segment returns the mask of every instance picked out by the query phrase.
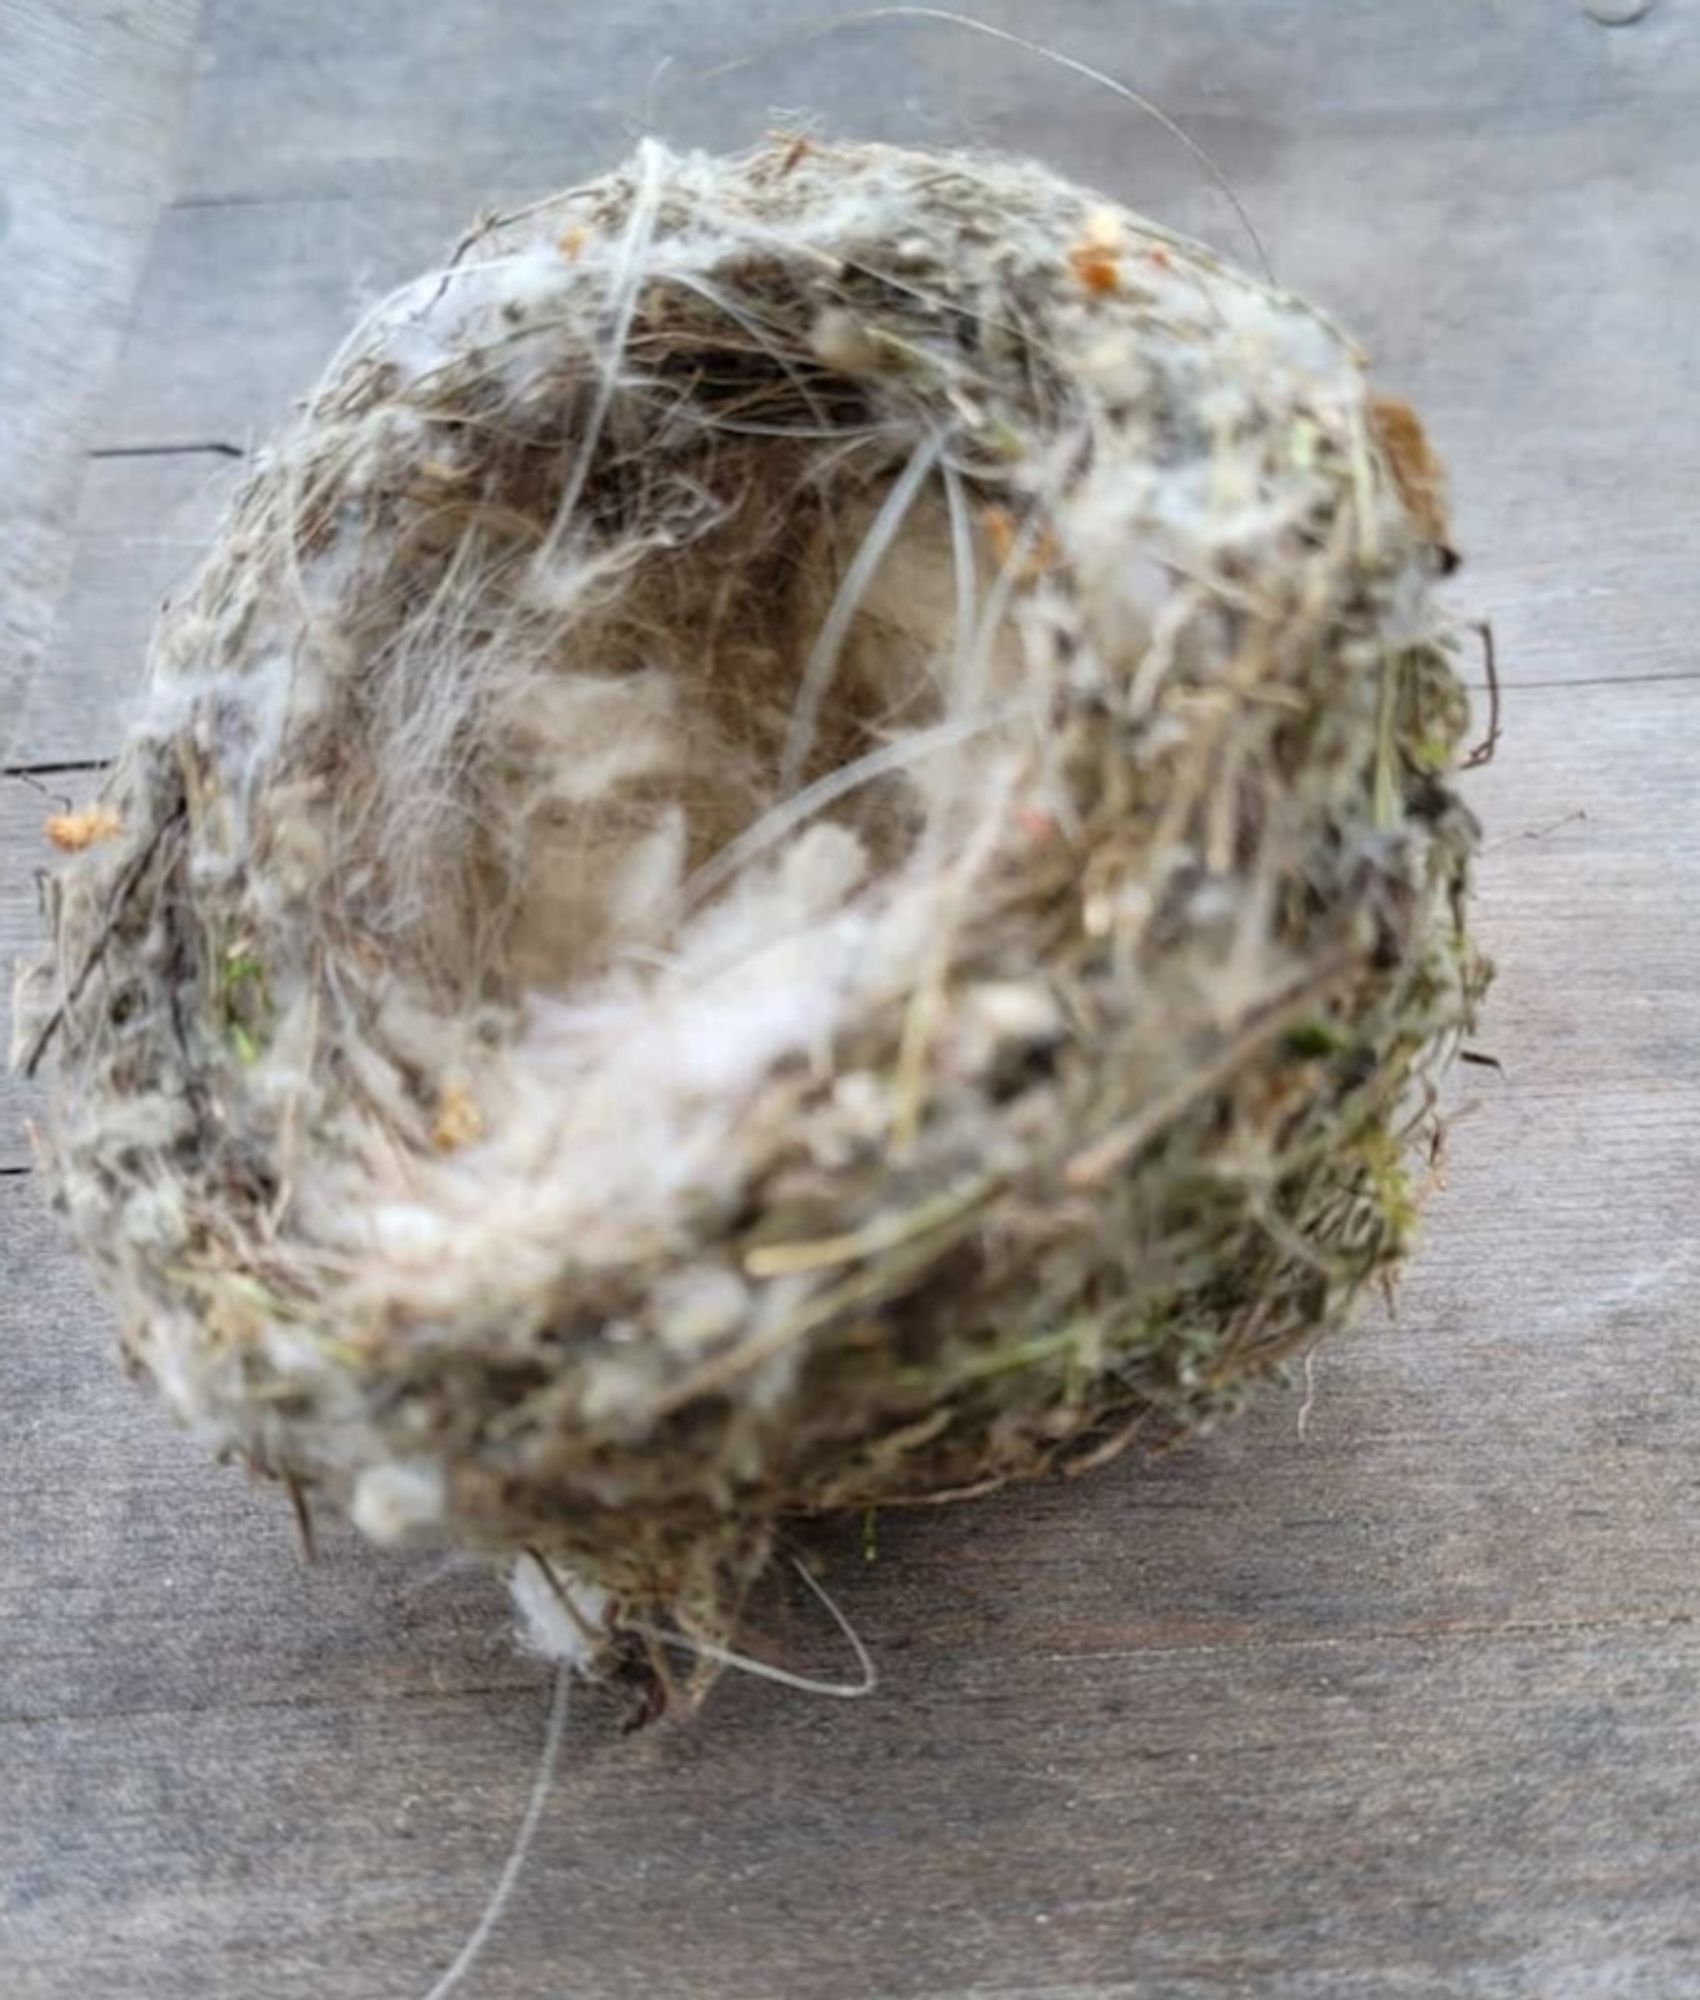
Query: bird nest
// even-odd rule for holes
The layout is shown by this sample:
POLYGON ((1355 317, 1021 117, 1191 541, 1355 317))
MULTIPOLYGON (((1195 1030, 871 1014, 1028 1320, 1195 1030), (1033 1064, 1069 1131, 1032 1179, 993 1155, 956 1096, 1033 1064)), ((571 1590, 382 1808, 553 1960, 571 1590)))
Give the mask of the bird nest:
POLYGON ((1346 1313, 1407 1248, 1416 1204, 1407 1159, 1483 977, 1462 920, 1473 824, 1450 785, 1468 707, 1427 588, 1441 556, 1434 469, 1410 414, 1371 398, 1358 352, 1316 309, 1028 163, 783 141, 730 161, 643 150, 627 169, 477 229, 454 259, 369 315, 248 482, 202 572, 159 630, 146 705, 61 883, 55 950, 23 980, 25 1061, 55 1044, 61 1085, 47 1151, 58 1199, 122 1313, 124 1347, 198 1433, 349 1511, 367 1533, 537 1556, 561 1650, 602 1657, 641 1631, 717 1648, 786 1516, 968 1493, 1204 1426, 1346 1313))

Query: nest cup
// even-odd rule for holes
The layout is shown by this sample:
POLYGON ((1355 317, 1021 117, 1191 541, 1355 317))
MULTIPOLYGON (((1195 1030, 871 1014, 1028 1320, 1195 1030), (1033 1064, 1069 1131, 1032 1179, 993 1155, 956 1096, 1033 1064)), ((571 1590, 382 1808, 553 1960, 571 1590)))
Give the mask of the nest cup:
POLYGON ((22 981, 25 1063, 54 1048, 60 1083, 47 1153, 56 1195, 122 1314, 124 1348, 197 1433, 341 1507, 378 1541, 446 1540, 513 1560, 536 1637, 576 1659, 721 1646, 785 1516, 950 1496, 1198 1429, 1327 1328, 1406 1250, 1417 1200, 1407 1157, 1433 1123, 1434 1080, 1484 981, 1462 917, 1474 825, 1448 782, 1468 718, 1448 632, 1428 598, 1441 538, 1435 470, 1410 413, 1371 397, 1358 351, 1309 305, 1027 162, 782 140, 732 160, 642 150, 626 169, 475 230, 452 262, 389 299, 350 336, 292 428, 262 455, 198 580, 161 624, 144 708, 60 891, 54 951, 22 981))

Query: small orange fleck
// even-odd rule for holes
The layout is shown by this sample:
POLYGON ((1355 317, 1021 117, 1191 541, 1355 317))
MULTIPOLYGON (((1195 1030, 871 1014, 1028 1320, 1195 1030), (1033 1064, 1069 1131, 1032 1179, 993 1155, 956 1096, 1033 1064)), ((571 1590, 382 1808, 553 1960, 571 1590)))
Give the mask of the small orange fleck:
POLYGON ((994 554, 1000 566, 1008 563, 1014 551, 1017 536, 1014 523, 1007 510, 998 506, 988 506, 983 515, 983 524, 994 554))
MULTIPOLYGON (((984 510, 982 522, 994 556, 1000 568, 1006 568, 1015 560, 1022 536, 1008 509, 993 504, 984 510)), ((1051 534, 1042 527, 1031 536, 1017 571, 1018 581, 1031 584, 1060 562, 1060 550, 1051 534)))
POLYGON ((1159 268, 1168 269, 1171 261, 1169 251, 1161 246, 1152 246, 1143 253, 1148 261, 1159 268))
POLYGON ((433 1145, 441 1152, 455 1151, 481 1137, 484 1128, 482 1113, 464 1084, 452 1081, 443 1086, 431 1135, 433 1145))
POLYGON ((573 225, 563 230, 556 239, 556 248, 561 257, 568 261, 574 261, 579 257, 590 239, 591 230, 583 225, 573 225))
POLYGON ((1095 295, 1107 295, 1119 291, 1121 282, 1118 258, 1110 248, 1099 242, 1086 242, 1076 246, 1069 253, 1070 267, 1084 288, 1095 295))
POLYGON ((78 853, 119 833, 122 824, 118 811, 103 801, 81 810, 52 816, 45 821, 44 832, 53 845, 63 853, 78 853))
POLYGON ((466 1084, 447 1083, 442 1086, 442 1094, 436 1103, 436 1119, 430 1130, 430 1140, 439 1152, 456 1152, 484 1135, 484 1117, 466 1084))

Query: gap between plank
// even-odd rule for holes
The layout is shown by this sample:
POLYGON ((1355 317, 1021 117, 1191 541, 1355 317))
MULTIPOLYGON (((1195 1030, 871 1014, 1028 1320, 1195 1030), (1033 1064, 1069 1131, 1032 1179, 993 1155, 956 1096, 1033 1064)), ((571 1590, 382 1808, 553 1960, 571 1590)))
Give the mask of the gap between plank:
POLYGON ((16 763, 0 767, 0 777, 11 779, 23 779, 102 772, 109 768, 114 760, 108 757, 70 760, 16 763))
MULTIPOLYGON (((1136 1665, 1142 1661, 1209 1656, 1315 1652, 1349 1652, 1353 1649, 1473 1641, 1489 1644, 1501 1641, 1680 1630, 1700 1622, 1700 1612, 1687 1611, 1569 1620, 1562 1619, 1384 1629, 1329 1636, 1297 1634, 1271 1638, 1172 1645, 1133 1646, 1064 1653, 1020 1653, 1001 1656, 1001 1664, 1070 1667, 1112 1660, 1136 1665)), ((246 1701, 35 1712, 0 1718, 0 1730, 57 1724, 119 1722, 184 1715, 260 1713, 278 1710, 353 1712, 400 1702, 457 1700, 529 1691, 532 1682, 515 1680, 471 1685, 448 1693, 433 1687, 394 1689, 373 1697, 325 1700, 291 1696, 246 1701)), ((966 1663, 971 1657, 965 1649, 958 1657, 966 1663)))
POLYGON ((213 455, 239 460, 248 456, 243 448, 227 440, 209 439, 203 440, 95 447, 85 453, 86 458, 93 461, 196 455, 213 455))

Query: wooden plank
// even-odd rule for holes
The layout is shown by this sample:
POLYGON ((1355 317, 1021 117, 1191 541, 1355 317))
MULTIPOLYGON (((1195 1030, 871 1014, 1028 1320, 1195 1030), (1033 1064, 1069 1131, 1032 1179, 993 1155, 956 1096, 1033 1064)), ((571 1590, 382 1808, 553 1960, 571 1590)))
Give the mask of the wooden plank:
MULTIPOLYGON (((1699 288, 1686 186, 1700 49, 1673 5, 1620 34, 1532 0, 1398 7, 1150 0, 1138 17, 1061 0, 1042 31, 1187 113, 1254 202, 1283 272, 1368 332, 1388 380, 1422 405, 1457 472, 1467 601, 1494 611, 1510 690, 1500 758, 1472 782, 1490 831, 1477 921, 1503 970, 1482 1034, 1505 1073, 1477 1071, 1398 1320, 1318 1353, 1309 1382, 1169 1460, 951 1510, 882 1516, 871 1565, 853 1523, 823 1534, 828 1580, 883 1669, 872 1701, 834 1704, 733 1680, 695 1726, 619 1741, 605 1699, 584 1693, 530 1869, 467 1993, 749 2000, 1359 2000, 1667 2000, 1700 1988, 1699 1640, 1695 1186, 1700 1177, 1697 590, 1680 512, 1699 288)), ((21 2000, 418 1995, 468 1934, 520 1816, 543 1725, 544 1676, 510 1649, 500 1594, 478 1572, 374 1555, 331 1522, 313 1570, 294 1560, 284 1504, 213 1465, 110 1365, 111 1323, 40 1204, 0 1093, 0 1990, 21 2000)), ((683 67, 822 16, 827 0, 685 16, 655 0, 610 13, 523 1, 465 16, 383 0, 356 9, 222 0, 190 154, 193 206, 169 218, 102 444, 246 443, 288 405, 365 297, 426 261, 487 194, 539 190, 621 152, 659 54, 683 67)), ((680 97, 669 131, 719 144, 761 128, 772 104, 816 102, 839 126, 1028 146, 1230 243, 1222 208, 1165 142, 995 50, 921 31, 843 38, 680 97)), ((27 722, 26 755, 74 763, 111 749, 148 613, 207 531, 219 493, 205 457, 104 460, 91 469, 65 641, 27 722)), ((0 779, 0 961, 32 940, 42 797, 0 779)), ((754 1610, 763 1643, 794 1665, 836 1672, 835 1639, 812 1599, 781 1574, 754 1610)))
POLYGON ((149 636, 162 604, 191 577, 241 476, 242 462, 218 451, 193 450, 89 460, 78 510, 75 551, 57 628, 42 671, 33 680, 16 733, 13 763, 36 769, 112 755, 144 686, 149 636))
MULTIPOLYGON (((1696 1402, 1670 1319, 1693 1280, 1610 1300, 1555 1282, 1531 1297, 1530 1270, 1558 1261, 1577 1218, 1528 1206, 1529 1259, 1487 1291, 1487 1314, 1445 1286, 1410 1304, 1404 1336, 1362 1341, 1330 1359, 1306 1440, 1293 1431, 1294 1400, 1164 1463, 933 1514, 885 1516, 872 1566, 853 1528, 825 1535, 830 1584, 881 1662, 885 1689, 865 1705, 822 1703, 734 1679, 694 1726, 621 1743, 605 1699, 585 1693, 542 1845, 478 1990, 529 1995, 571 1966, 570 1992, 812 1997, 1073 1991, 1105 2000, 1133 1976, 1169 1993, 1493 1995, 1674 1994, 1700 1957, 1693 1921, 1700 1828, 1690 1777, 1700 1719, 1692 1464, 1696 1402), (1611 1364, 1609 1348, 1641 1351, 1640 1375, 1611 1364)), ((8 1524, 0 1639, 0 1899, 9 1995, 198 1995, 420 1991, 468 1929, 516 1821, 542 1726, 539 1672, 509 1651, 493 1585, 425 1559, 378 1558, 331 1525, 316 1568, 294 1560, 282 1500, 206 1463, 109 1364, 101 1311, 24 1186, 0 1182, 0 1256, 25 1277, 0 1307, 0 1504, 8 1524)), ((830 1671, 830 1633, 795 1585, 768 1590, 755 1617, 784 1656, 830 1671)), ((1467 1180, 1442 1210, 1442 1228, 1474 1209, 1467 1180)))
POLYGON ((3 1312, 0 1517, 6 1521, 5 1564, 0 1573, 0 1729, 15 1738, 34 1720, 286 1703, 312 1691, 341 1702, 524 1685, 536 1677, 508 1643, 497 1588, 470 1566, 446 1570, 436 1558, 387 1563, 331 1521, 322 1525, 326 1561, 309 1571, 300 1564, 289 1510, 276 1486, 255 1489, 176 1430, 161 1408, 120 1374, 112 1318, 27 1177, 0 1178, 0 1265, 11 1277, 3 1312), (448 1652, 404 1641, 417 1599, 436 1632, 460 1631, 448 1652), (364 1633, 390 1654, 390 1666, 342 1657, 352 1636, 364 1633), (231 1656, 243 1658, 240 1688, 219 1678, 231 1656))
MULTIPOLYGON (((1546 40, 1572 69, 1540 69, 1546 96, 1585 107, 1543 117, 1537 88, 1485 125, 1468 96, 1444 102, 1394 93, 1378 115, 1402 118, 1396 142, 1367 146, 1361 122, 1317 119, 1270 142, 1267 124, 1237 116, 1222 143, 1286 276, 1338 305, 1367 335, 1389 382, 1417 398, 1454 466, 1461 543, 1471 552, 1462 601, 1496 620, 1506 682, 1691 673, 1700 584, 1668 497, 1682 477, 1685 329, 1700 311, 1700 266, 1677 253, 1688 232, 1686 187, 1674 166, 1699 99, 1700 64, 1673 49, 1659 69, 1663 99, 1623 101, 1629 83, 1640 89, 1648 42, 1573 24, 1546 40), (1597 68, 1606 45, 1631 49, 1627 67, 1597 68)), ((450 168, 414 159, 404 195, 180 208, 167 217, 102 440, 121 450, 213 442, 246 446, 280 419, 361 307, 437 255, 480 201, 520 200, 595 163, 588 138, 569 163, 544 147, 516 157, 515 138, 537 127, 484 108, 501 148, 481 181, 466 147, 449 153, 450 168)), ((63 639, 27 716, 19 756, 46 761, 77 754, 111 687, 129 684, 162 582, 178 567, 158 528, 181 534, 185 459, 119 460, 83 536, 63 639)), ((1033 100, 994 91, 974 112, 987 137, 1015 146, 1059 139, 1070 163, 1183 223, 1233 242, 1224 204, 1167 136, 1090 97, 1066 134, 1039 128, 1033 100)), ((407 25, 364 16, 348 29, 369 55, 387 46, 428 104, 436 57, 409 43, 407 25)), ((220 60, 240 76, 257 19, 224 18, 220 60)), ((1358 22, 1358 59, 1374 71, 1394 30, 1358 22)), ((296 44, 280 28, 255 42, 275 78, 296 44)), ((245 100, 229 77, 201 98, 224 116, 245 100)), ((335 44, 317 43, 316 61, 330 75, 335 44)), ((362 126, 343 105, 344 144, 362 126)), ((422 141, 391 134, 400 158, 422 141)))
POLYGON ((9 277, 0 316, 0 687, 0 765, 9 760, 24 690, 43 658, 70 557, 79 450, 91 418, 91 405, 111 369, 157 207, 165 192, 181 114, 199 0, 139 0, 121 9, 78 0, 11 0, 0 12, 0 75, 5 87, 5 115, 0 120, 0 240, 9 277))
POLYGON ((306 390, 361 310, 443 254, 470 216, 459 193, 370 204, 338 200, 210 208, 174 206, 161 218, 150 267, 138 298, 123 367, 115 381, 100 442, 105 449, 151 449, 218 442, 247 449, 272 429, 306 390))
MULTIPOLYGON (((887 1672, 884 1697, 852 1710, 732 1685, 693 1731, 621 1749, 589 1697, 549 1836, 483 1990, 530 1993, 571 1936, 579 1989, 837 1997, 1068 1989, 1101 2000, 1134 1971, 1167 1992, 1357 1992, 1522 1994, 1680 1991, 1700 1834, 1684 1770, 1696 1728, 1696 1252, 1689 1221, 1700 1158, 1700 922, 1682 885, 1700 683, 1526 693, 1501 763, 1481 926, 1507 962, 1488 1037, 1507 1075, 1483 1080, 1399 1320, 1319 1355, 1303 1434, 1294 1393, 1170 1461, 934 1514, 886 1515, 872 1567, 849 1531, 828 1536, 832 1583, 887 1672), (753 1869, 750 1900, 694 1891, 706 1843, 725 1875, 753 1869)), ((287 1930, 290 1974, 328 1992, 408 1991, 459 1942, 517 1811, 539 1712, 534 1673, 504 1650, 500 1605, 481 1580, 380 1560, 328 1529, 325 1564, 303 1577, 288 1553, 284 1507, 209 1465, 109 1368, 104 1317, 25 1183, 0 1181, 0 1515, 7 1519, 0 1822, 33 1830, 11 1878, 23 1994, 99 1989, 123 1956, 136 1995, 265 1990, 261 1938, 287 1930), (91 1790, 114 1765, 129 1774, 118 1797, 91 1790), (283 1919, 310 1883, 312 1927, 283 1919)), ((799 1592, 775 1592, 755 1614, 789 1657, 821 1665, 824 1643, 799 1592)))
MULTIPOLYGON (((528 1871, 471 1988, 483 2000, 664 1995, 687 2000, 1215 2000, 1382 2000, 1665 2000, 1692 1991, 1696 1952, 1692 1779, 1700 1642, 1691 1628, 1512 1635, 1470 1644, 1327 1645, 1105 1657, 983 1643, 971 1658, 923 1644, 896 1668, 884 1707, 811 1703, 772 1690, 732 1689, 700 1727, 614 1743, 581 1708, 528 1871)), ((472 1926, 522 1806, 545 1703, 531 1690, 504 1695, 256 1702, 8 1731, 1 1784, 23 1838, 8 1860, 13 2000, 54 2000, 71 1991, 156 2000, 422 1994, 472 1926)), ((262 1659, 258 1636, 219 1666, 231 1676, 262 1659)))
MULTIPOLYGON (((1152 124, 1103 91, 1026 53, 935 22, 861 21, 834 0, 775 0, 681 8, 671 0, 631 0, 616 10, 517 0, 454 22, 403 0, 371 0, 357 9, 279 0, 218 0, 209 17, 207 86, 197 95, 183 169, 184 194, 204 202, 397 193, 452 173, 473 186, 505 177, 521 162, 547 187, 623 152, 643 128, 712 149, 745 143, 785 107, 802 107, 839 131, 938 143, 1006 144, 1050 154, 1091 132, 1098 168, 1141 159, 1152 124)), ((1641 107, 1694 88, 1697 56, 1679 8, 1658 7, 1630 34, 1610 34, 1577 8, 1530 0, 1434 0, 1419 10, 1351 0, 1321 12, 1308 0, 1143 0, 1136 23, 1097 0, 1050 0, 1040 17, 1017 0, 982 0, 977 16, 1125 78, 1214 148, 1255 131, 1260 149, 1283 151, 1318 124, 1352 120, 1370 128, 1433 111, 1498 129, 1522 107, 1569 112, 1610 102, 1641 107)))
MULTIPOLYGON (((1540 119, 1522 110, 1486 129, 1456 116, 1411 119, 1378 148, 1358 129, 1322 123, 1245 162, 1247 204, 1258 214, 1281 278, 1325 303, 1365 338, 1390 383, 1422 404, 1480 509, 1472 541, 1498 530, 1508 508, 1526 518, 1500 551, 1589 551, 1600 542, 1600 514, 1584 517, 1573 493, 1644 448, 1658 464, 1674 447, 1667 428, 1685 390, 1683 328, 1700 295, 1700 272, 1680 251, 1690 232, 1687 179, 1675 165, 1700 103, 1700 75, 1691 96, 1632 107, 1609 106, 1540 119), (1535 498, 1559 512, 1537 543, 1528 517, 1535 498), (1621 227, 1632 205, 1638 228, 1621 227)), ((162 226, 103 443, 133 447, 221 437, 241 443, 305 388, 363 304, 432 261, 480 205, 527 198, 564 179, 546 171, 470 183, 421 173, 413 193, 351 201, 290 201, 173 209, 162 226)), ((1222 223, 1223 201, 1190 160, 1147 144, 1150 172, 1130 170, 1119 135, 1089 125, 1087 144, 1073 133, 1063 163, 1245 259, 1248 247, 1222 223)), ((1636 485, 1615 495, 1611 539, 1668 523, 1669 498, 1636 485)))

